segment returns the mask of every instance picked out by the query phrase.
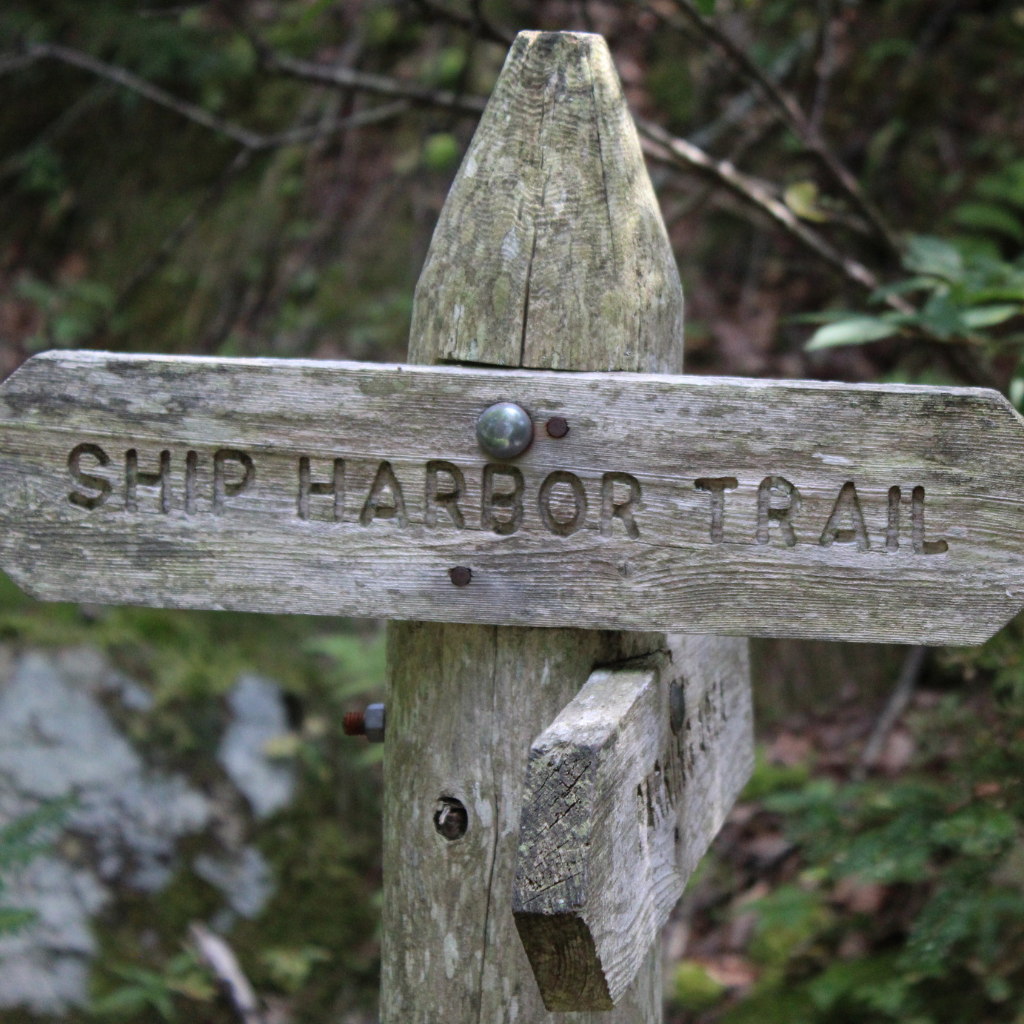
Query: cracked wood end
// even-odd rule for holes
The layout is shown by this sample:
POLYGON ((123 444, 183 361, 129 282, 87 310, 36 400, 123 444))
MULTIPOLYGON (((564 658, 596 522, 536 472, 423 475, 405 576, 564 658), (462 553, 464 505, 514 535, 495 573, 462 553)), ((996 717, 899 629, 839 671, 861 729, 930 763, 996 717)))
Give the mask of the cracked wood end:
POLYGON ((751 695, 746 641, 699 637, 676 640, 671 658, 663 654, 620 669, 597 669, 577 696, 531 746, 521 822, 513 904, 516 923, 548 1011, 610 1010, 633 979, 647 948, 657 935, 750 773, 753 763, 751 695))

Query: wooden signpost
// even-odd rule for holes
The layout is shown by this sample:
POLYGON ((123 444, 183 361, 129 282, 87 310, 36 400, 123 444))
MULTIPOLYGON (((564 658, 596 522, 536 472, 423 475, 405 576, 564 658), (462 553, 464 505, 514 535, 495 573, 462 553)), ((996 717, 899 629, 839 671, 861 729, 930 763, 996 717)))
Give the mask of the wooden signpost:
POLYGON ((416 293, 408 360, 421 366, 52 353, 34 357, 0 387, 0 566, 42 599, 389 617, 381 1019, 388 1024, 572 1021, 653 1024, 661 1019, 658 932, 749 774, 753 756, 746 635, 937 643, 980 643, 1024 605, 1024 422, 998 393, 977 389, 852 385, 682 377, 682 293, 670 246, 610 57, 600 36, 525 32, 517 39, 444 207, 416 293))
POLYGON ((305 361, 231 360, 56 352, 34 357, 0 387, 0 563, 25 589, 41 598, 514 625, 535 624, 934 643, 981 643, 1024 606, 1024 423, 1004 398, 987 390, 592 373, 410 367, 305 361), (517 403, 535 424, 535 438, 523 455, 499 461, 480 449, 475 428, 482 410, 502 400, 517 403), (470 570, 468 585, 453 587, 450 572, 456 565, 470 570), (569 432, 552 438, 545 425, 557 416, 569 432))

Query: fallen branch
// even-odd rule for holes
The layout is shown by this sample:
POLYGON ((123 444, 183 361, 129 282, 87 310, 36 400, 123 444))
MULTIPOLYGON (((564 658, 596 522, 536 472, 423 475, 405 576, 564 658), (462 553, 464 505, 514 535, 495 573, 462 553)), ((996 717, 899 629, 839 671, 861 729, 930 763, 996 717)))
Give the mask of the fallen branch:
POLYGON ((487 104, 487 97, 463 95, 447 90, 440 90, 380 75, 363 72, 339 65, 325 64, 303 60, 266 49, 261 52, 265 67, 302 79, 409 100, 413 102, 449 109, 468 114, 479 115, 487 104))
MULTIPOLYGON (((258 151, 307 142, 363 125, 390 118, 407 110, 411 101, 424 102, 426 93, 434 92, 414 87, 408 89, 395 80, 372 75, 375 85, 370 90, 398 97, 398 102, 370 109, 326 125, 320 125, 269 134, 260 133, 214 115, 202 107, 179 98, 128 70, 100 60, 80 50, 53 43, 28 44, 24 55, 0 55, 0 72, 20 69, 40 60, 50 59, 87 71, 148 99, 207 129, 231 139, 248 150, 258 151), (393 88, 379 87, 381 83, 390 83, 393 88)), ((466 101, 473 113, 480 113, 486 100, 469 96, 466 101)), ((453 104, 444 102, 445 94, 438 94, 438 104, 444 106, 453 104)), ((351 84, 353 88, 370 88, 364 83, 351 84)), ((295 62, 303 66, 308 62, 295 62)))
MULTIPOLYGON (((738 71, 754 83, 790 126, 807 150, 817 156, 874 229, 879 238, 898 259, 902 253, 899 240, 877 207, 864 192, 857 180, 830 148, 822 135, 792 97, 785 93, 749 56, 730 36, 718 28, 713 20, 703 15, 692 0, 670 0, 701 33, 705 38, 723 52, 738 71)), ((660 4, 651 8, 662 20, 673 21, 660 4)))
POLYGON ((857 764, 851 773, 851 778, 855 781, 863 781, 869 771, 877 765, 889 735, 909 704, 925 661, 927 650, 926 646, 919 645, 910 649, 904 660, 898 681, 886 705, 874 726, 857 764))
POLYGON ((785 203, 775 197, 767 184, 754 177, 741 172, 729 161, 719 161, 692 143, 672 135, 658 125, 639 118, 635 120, 643 139, 644 150, 651 157, 676 166, 695 171, 714 180, 758 208, 809 249, 860 287, 870 291, 879 287, 879 280, 874 273, 858 261, 843 254, 822 236, 800 221, 785 203))
POLYGON ((243 1024, 265 1024, 265 1019, 256 994, 228 943, 199 922, 193 922, 189 929, 193 941, 199 953, 214 974, 243 1024))

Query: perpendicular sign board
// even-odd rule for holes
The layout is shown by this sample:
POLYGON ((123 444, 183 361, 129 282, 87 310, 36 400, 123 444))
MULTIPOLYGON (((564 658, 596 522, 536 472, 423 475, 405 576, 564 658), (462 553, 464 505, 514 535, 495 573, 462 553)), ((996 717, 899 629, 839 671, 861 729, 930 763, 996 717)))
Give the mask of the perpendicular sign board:
POLYGON ((22 588, 41 599, 488 623, 956 644, 982 642, 1024 606, 1024 422, 998 393, 981 389, 597 373, 566 373, 286 360, 239 360, 59 352, 35 356, 0 387, 0 564, 22 588), (502 400, 519 404, 534 423, 533 444, 515 459, 491 459, 478 445, 475 426, 483 409, 502 400), (544 426, 557 416, 568 432, 555 438, 544 426))

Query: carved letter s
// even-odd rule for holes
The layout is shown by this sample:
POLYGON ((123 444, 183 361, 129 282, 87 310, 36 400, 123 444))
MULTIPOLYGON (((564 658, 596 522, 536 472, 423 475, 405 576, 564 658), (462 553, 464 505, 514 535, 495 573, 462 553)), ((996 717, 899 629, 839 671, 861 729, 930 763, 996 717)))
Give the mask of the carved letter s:
POLYGON ((69 493, 68 498, 72 504, 90 510, 97 508, 107 500, 112 489, 111 483, 105 478, 84 472, 80 467, 81 456, 87 455, 95 459, 100 467, 106 467, 110 461, 109 457, 102 448, 95 444, 83 443, 73 448, 68 458, 68 467, 72 477, 81 486, 100 491, 95 495, 85 494, 76 490, 69 493))

